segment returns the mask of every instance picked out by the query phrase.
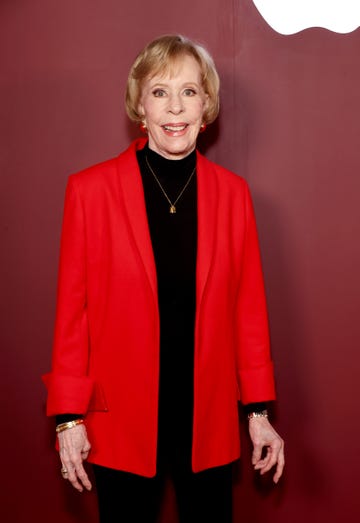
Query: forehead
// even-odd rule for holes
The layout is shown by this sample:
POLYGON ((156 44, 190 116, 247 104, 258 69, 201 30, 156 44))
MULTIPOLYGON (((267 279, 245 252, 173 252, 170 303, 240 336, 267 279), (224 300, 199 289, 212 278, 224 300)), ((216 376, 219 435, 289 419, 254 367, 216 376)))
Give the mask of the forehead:
POLYGON ((172 81, 170 80, 201 83, 201 69, 199 64, 193 56, 187 54, 185 55, 179 56, 172 59, 148 76, 148 80, 152 83, 159 81, 172 81))

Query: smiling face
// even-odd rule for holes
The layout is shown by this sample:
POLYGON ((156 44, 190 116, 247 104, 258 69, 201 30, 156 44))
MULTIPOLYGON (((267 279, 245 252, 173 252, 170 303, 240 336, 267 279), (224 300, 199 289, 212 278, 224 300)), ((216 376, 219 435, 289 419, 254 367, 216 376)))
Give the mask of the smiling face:
POLYGON ((143 121, 147 128, 149 139, 149 148, 168 159, 182 159, 194 150, 201 125, 203 121, 203 115, 208 103, 208 95, 204 92, 201 81, 201 69, 195 58, 187 54, 178 60, 171 69, 164 74, 156 75, 145 80, 142 89, 142 93, 138 110, 143 116, 143 121))

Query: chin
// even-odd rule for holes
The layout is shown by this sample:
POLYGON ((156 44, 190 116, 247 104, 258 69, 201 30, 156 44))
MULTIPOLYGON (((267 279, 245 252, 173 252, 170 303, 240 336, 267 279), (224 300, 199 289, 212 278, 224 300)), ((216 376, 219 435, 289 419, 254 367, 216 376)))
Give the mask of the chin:
POLYGON ((164 153, 168 155, 179 156, 185 156, 189 154, 194 150, 196 146, 196 142, 190 143, 192 144, 186 143, 187 144, 182 143, 164 144, 165 145, 159 149, 164 153))
POLYGON ((184 157, 191 153, 193 151, 194 147, 195 146, 188 148, 174 148, 166 150, 166 153, 170 155, 182 157, 184 157))

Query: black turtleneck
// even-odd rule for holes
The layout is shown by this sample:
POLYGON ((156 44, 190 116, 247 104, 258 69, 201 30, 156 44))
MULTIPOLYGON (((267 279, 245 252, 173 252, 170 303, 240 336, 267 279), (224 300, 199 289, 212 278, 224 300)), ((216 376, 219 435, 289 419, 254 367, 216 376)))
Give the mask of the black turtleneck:
POLYGON ((159 458, 189 460, 191 453, 191 445, 193 397, 194 342, 196 262, 197 240, 197 185, 195 172, 176 205, 176 214, 169 213, 170 205, 154 177, 154 173, 171 202, 175 201, 189 179, 196 166, 196 151, 179 160, 169 160, 159 155, 145 146, 137 155, 142 178, 149 226, 157 272, 159 313, 160 317, 160 376, 159 399, 159 458))
POLYGON ((182 329, 178 329, 178 325, 182 325, 183 321, 193 318, 195 311, 195 281, 197 234, 197 195, 196 172, 176 204, 176 213, 172 214, 169 211, 170 205, 155 178, 154 173, 171 202, 175 201, 187 182, 196 167, 196 155, 195 151, 185 158, 178 160, 168 160, 146 147, 137 153, 143 184, 147 214, 157 272, 159 301, 161 318, 166 320, 161 330, 167 330, 165 337, 172 340, 179 335, 182 329), (173 313, 174 309, 181 317, 175 317, 173 313))

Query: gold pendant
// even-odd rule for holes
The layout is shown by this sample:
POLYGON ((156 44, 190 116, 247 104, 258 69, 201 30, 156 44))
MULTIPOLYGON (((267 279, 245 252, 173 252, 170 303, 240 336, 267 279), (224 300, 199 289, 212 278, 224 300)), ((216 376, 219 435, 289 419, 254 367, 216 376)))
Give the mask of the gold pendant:
POLYGON ((173 205, 171 205, 169 210, 170 214, 175 214, 176 212, 176 207, 173 205))

